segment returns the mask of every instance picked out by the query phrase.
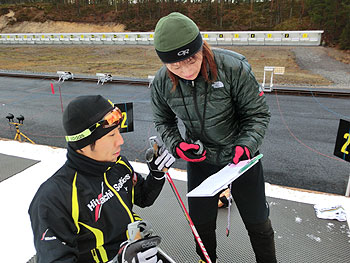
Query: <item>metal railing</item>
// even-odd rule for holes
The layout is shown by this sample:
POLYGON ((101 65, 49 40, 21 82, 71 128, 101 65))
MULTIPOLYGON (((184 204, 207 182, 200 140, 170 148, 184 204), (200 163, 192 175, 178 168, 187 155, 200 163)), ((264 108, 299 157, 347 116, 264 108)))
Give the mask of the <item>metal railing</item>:
MULTIPOLYGON (((99 44, 122 45, 128 44, 137 45, 153 45, 154 36, 154 32, 116 32, 112 33, 10 33, 0 34, 0 44, 87 44, 99 44)), ((317 46, 321 44, 321 37, 324 30, 311 30, 309 31, 233 31, 201 32, 203 39, 212 45, 250 45, 301 46, 317 46)))

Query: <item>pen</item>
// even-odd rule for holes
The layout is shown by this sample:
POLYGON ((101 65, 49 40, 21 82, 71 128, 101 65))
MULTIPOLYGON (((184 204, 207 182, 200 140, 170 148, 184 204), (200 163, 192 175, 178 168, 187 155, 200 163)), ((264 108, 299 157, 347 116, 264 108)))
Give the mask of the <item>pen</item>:
POLYGON ((252 166, 260 159, 263 157, 263 154, 260 154, 258 155, 252 159, 251 160, 250 162, 249 162, 245 165, 239 170, 239 173, 242 173, 252 166))

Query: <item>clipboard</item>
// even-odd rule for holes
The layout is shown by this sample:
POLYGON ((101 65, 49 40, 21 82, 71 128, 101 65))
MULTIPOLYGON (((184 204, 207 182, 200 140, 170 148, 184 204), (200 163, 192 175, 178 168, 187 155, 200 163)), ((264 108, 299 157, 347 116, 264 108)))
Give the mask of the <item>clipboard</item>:
POLYGON ((205 180, 198 186, 186 195, 188 197, 210 197, 215 195, 222 190, 226 189, 229 184, 230 184, 256 164, 263 156, 263 154, 260 154, 253 158, 253 159, 241 161, 237 165, 229 164, 216 173, 212 175, 205 180))

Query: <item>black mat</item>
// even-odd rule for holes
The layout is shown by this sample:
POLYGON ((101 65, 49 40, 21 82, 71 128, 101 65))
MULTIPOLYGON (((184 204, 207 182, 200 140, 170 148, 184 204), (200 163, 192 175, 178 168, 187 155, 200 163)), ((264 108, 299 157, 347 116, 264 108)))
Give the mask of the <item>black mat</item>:
POLYGON ((39 162, 40 161, 29 159, 13 156, 2 154, 0 154, 0 182, 1 182, 18 173, 22 171, 39 162))
MULTIPOLYGON (((347 223, 334 220, 317 219, 312 205, 304 204, 276 198, 267 198, 271 208, 271 218, 275 233, 276 250, 278 262, 299 263, 350 263, 350 232, 347 223)), ((167 181, 163 190, 153 206, 145 209, 136 208, 135 212, 139 213, 143 219, 148 221, 153 225, 154 233, 162 237, 161 248, 178 263, 197 263, 199 259, 195 252, 195 242, 188 224, 178 203, 167 181)), ((225 234, 227 219, 227 208, 219 209, 217 234, 219 263, 256 263, 247 233, 238 213, 237 209, 234 205, 231 210, 231 232, 228 238, 225 234)), ((186 203, 185 191, 186 182, 175 181, 176 186, 184 202, 186 203)), ((35 256, 27 263, 36 263, 35 256)))
MULTIPOLYGON (((278 262, 308 263, 312 262, 323 263, 350 263, 350 232, 347 223, 334 220, 317 219, 312 205, 299 203, 275 198, 268 198, 271 209, 271 219, 275 232, 275 239, 278 262)), ((178 263, 196 263, 199 259, 195 252, 195 242, 188 224, 178 203, 167 181, 163 190, 153 207, 142 209, 135 209, 144 220, 151 222, 156 234, 162 237, 161 248, 178 263)), ((219 263, 254 263, 255 259, 247 233, 235 206, 231 210, 231 229, 230 236, 226 237, 225 232, 227 221, 227 208, 219 209, 217 234, 219 263)), ((175 181, 176 186, 186 204, 185 194, 186 182, 175 181)))

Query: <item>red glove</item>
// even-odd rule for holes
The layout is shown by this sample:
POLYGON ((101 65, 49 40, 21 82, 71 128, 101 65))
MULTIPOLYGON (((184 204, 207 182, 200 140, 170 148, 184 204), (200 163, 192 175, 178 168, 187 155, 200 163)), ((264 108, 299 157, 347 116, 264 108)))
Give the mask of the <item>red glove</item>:
POLYGON ((206 152, 204 149, 203 153, 199 154, 196 154, 196 151, 198 151, 200 147, 198 144, 190 144, 185 142, 181 142, 176 148, 176 152, 179 157, 184 160, 190 162, 201 162, 205 160, 206 158, 206 152))
POLYGON ((233 161, 234 164, 236 164, 241 161, 250 159, 250 153, 248 148, 244 146, 236 146, 234 150, 233 161))

